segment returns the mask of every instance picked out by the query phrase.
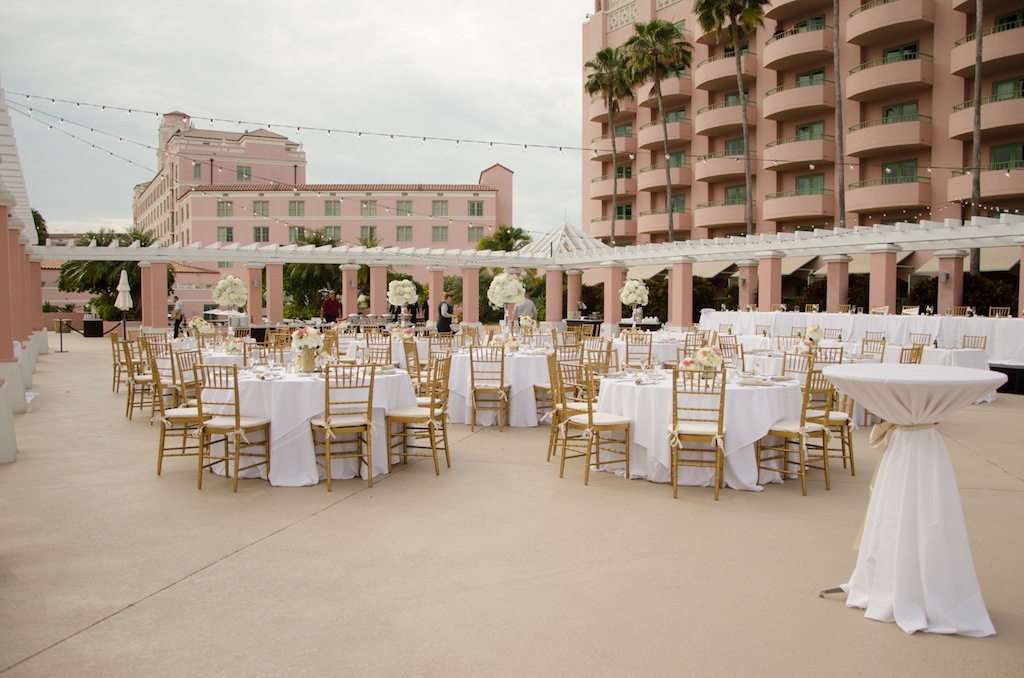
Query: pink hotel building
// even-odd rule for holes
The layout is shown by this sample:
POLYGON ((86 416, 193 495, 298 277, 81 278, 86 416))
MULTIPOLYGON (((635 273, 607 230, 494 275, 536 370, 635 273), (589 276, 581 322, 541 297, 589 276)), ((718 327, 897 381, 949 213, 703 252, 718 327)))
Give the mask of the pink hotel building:
MULTIPOLYGON (((840 0, 840 17, 834 17, 832 0, 776 0, 768 8, 764 24, 740 47, 751 139, 755 224, 758 232, 768 233, 837 226, 837 160, 845 163, 847 225, 961 217, 961 201, 970 201, 973 79, 975 56, 975 0, 840 0), (846 158, 837 159, 832 30, 839 25, 844 137, 846 158)), ((745 191, 740 104, 733 51, 702 32, 689 0, 594 0, 594 13, 583 26, 583 64, 604 47, 622 45, 633 33, 633 24, 659 18, 679 25, 693 48, 691 69, 662 83, 669 134, 674 223, 678 239, 708 238, 745 232, 745 191)), ((618 189, 617 242, 625 243, 661 242, 668 237, 662 126, 649 84, 641 86, 609 129, 604 101, 583 94, 583 146, 598 152, 583 163, 584 223, 590 234, 606 241, 610 235, 613 181, 618 189), (610 134, 616 136, 617 168, 611 162, 610 134)), ((982 215, 1024 209, 1024 7, 1019 0, 986 0, 983 20, 982 215)))

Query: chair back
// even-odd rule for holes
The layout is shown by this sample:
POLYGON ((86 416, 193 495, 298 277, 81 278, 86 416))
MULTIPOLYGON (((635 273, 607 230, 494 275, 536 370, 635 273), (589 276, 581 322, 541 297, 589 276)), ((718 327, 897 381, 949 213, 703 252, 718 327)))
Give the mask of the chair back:
POLYGON ((792 325, 790 334, 802 338, 806 333, 806 325, 792 325))
MULTIPOLYGON (((366 362, 371 365, 383 366, 392 364, 392 346, 389 336, 386 342, 369 342, 366 351, 366 362)), ((415 365, 409 369, 417 369, 415 365)))
POLYGON ((801 427, 807 422, 807 408, 813 408, 821 411, 821 414, 814 417, 813 421, 828 427, 831 410, 834 398, 834 387, 818 368, 808 372, 803 390, 803 401, 800 421, 801 427))
POLYGON ((928 333, 909 333, 908 338, 912 346, 926 346, 931 344, 933 340, 932 334, 928 333))
POLYGON ((890 307, 888 305, 884 306, 873 307, 869 310, 871 315, 888 315, 890 307))
POLYGON ((646 368, 650 366, 652 357, 652 333, 639 331, 640 332, 627 332, 625 336, 625 364, 630 366, 637 367, 646 368))
POLYGON ((582 358, 584 362, 591 365, 597 374, 605 374, 609 371, 611 363, 611 354, 613 349, 611 341, 601 337, 592 336, 585 339, 582 348, 582 358))
POLYGON ((815 365, 828 364, 841 364, 843 359, 844 347, 817 347, 815 354, 815 365))
POLYGON ((985 350, 987 346, 987 336, 983 335, 964 335, 962 339, 962 348, 969 348, 985 350))
POLYGON ((504 384, 504 345, 472 346, 469 352, 470 358, 471 380, 473 388, 501 388, 504 384))
POLYGON ((839 313, 848 313, 851 311, 852 305, 850 304, 838 304, 836 312, 839 313))
POLYGON ((875 339, 863 338, 861 344, 861 353, 865 355, 876 355, 881 359, 884 354, 886 342, 884 339, 875 339))
POLYGON ((743 371, 745 371, 745 360, 743 347, 740 343, 730 343, 720 344, 720 349, 722 353, 724 366, 743 371))
POLYGON ((730 334, 723 334, 720 332, 718 336, 718 344, 721 349, 727 346, 732 346, 734 347, 739 345, 738 339, 736 335, 730 334))
POLYGON ((594 336, 596 327, 593 323, 589 323, 577 325, 578 331, 578 338, 583 339, 594 336))
POLYGON ((901 348, 900 363, 903 364, 920 364, 921 362, 923 351, 923 346, 919 345, 912 345, 914 346, 901 348))
POLYGON ((118 334, 111 333, 110 335, 113 363, 123 365, 126 363, 124 343, 118 334))
POLYGON ((885 333, 882 331, 866 331, 864 335, 864 339, 875 340, 885 340, 885 333))
POLYGON ((593 409, 592 393, 594 393, 593 372, 589 366, 578 362, 568 361, 558 361, 557 366, 559 389, 559 398, 566 416, 586 413, 588 417, 588 426, 592 425, 593 409))
POLYGON ((805 309, 803 310, 807 313, 817 313, 819 310, 819 304, 805 304, 805 309))
POLYGON ((998 318, 1008 318, 1010 315, 1010 306, 1001 307, 991 306, 988 313, 989 317, 998 318))
POLYGON ((198 349, 174 351, 174 356, 183 402, 196 397, 200 376, 197 368, 202 365, 202 352, 198 349))
POLYGON ((955 316, 967 316, 970 308, 969 306, 952 306, 952 314, 955 316))
POLYGON ((681 348, 684 355, 691 355, 704 345, 703 335, 698 332, 686 332, 683 337, 683 345, 681 348))
POLYGON ((417 343, 415 339, 407 339, 402 342, 402 346, 404 354, 407 370, 417 394, 423 393, 425 387, 424 378, 420 366, 417 343))
POLYGON ((373 395, 376 367, 372 365, 359 365, 342 364, 325 366, 324 417, 329 427, 341 425, 345 417, 360 417, 367 423, 372 421, 372 411, 373 395))
POLYGON ((833 339, 837 340, 841 339, 842 333, 842 328, 823 328, 823 339, 833 339))
POLYGON ((233 327, 231 332, 233 337, 240 338, 246 338, 251 336, 251 328, 245 327, 233 327))
POLYGON ((774 344, 776 349, 782 351, 786 351, 790 350, 803 340, 801 337, 794 335, 781 335, 773 337, 774 344))
POLYGON ((771 334, 771 325, 767 324, 756 324, 755 327, 755 334, 761 336, 767 336, 771 334))
POLYGON ((447 412, 451 358, 451 354, 446 352, 439 352, 432 355, 429 367, 429 379, 426 385, 427 392, 430 402, 431 418, 436 419, 438 415, 444 416, 447 412))
POLYGON ((199 365, 196 370, 199 377, 196 395, 200 416, 204 419, 211 418, 215 416, 233 418, 236 430, 240 430, 240 422, 241 414, 239 405, 237 371, 237 367, 233 365, 199 365))
POLYGON ((904 306, 901 311, 901 315, 911 315, 915 316, 920 314, 920 306, 904 306))
POLYGON ((676 430, 680 423, 695 423, 714 428, 713 435, 722 436, 724 429, 724 412, 726 380, 724 368, 714 369, 690 370, 673 368, 673 378, 672 429, 676 430))
POLYGON ((731 335, 733 331, 733 324, 729 323, 719 323, 717 331, 719 335, 731 335))
POLYGON ((783 357, 783 376, 795 376, 803 380, 806 374, 813 370, 815 362, 815 358, 813 354, 805 354, 793 352, 786 352, 783 357))

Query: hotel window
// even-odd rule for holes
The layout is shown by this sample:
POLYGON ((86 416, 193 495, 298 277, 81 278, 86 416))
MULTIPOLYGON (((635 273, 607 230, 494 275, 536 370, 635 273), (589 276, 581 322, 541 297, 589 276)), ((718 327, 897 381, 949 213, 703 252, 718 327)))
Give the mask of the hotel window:
MULTIPOLYGON (((739 92, 731 92, 726 95, 725 100, 725 106, 728 107, 740 105, 741 102, 739 92)), ((744 94, 744 100, 749 100, 749 92, 745 91, 744 94)))
POLYGON ((893 123, 915 121, 918 119, 918 101, 910 101, 888 106, 883 109, 883 118, 886 123, 893 123))
POLYGON ((396 216, 403 217, 407 217, 412 216, 412 200, 396 200, 396 216))
POLYGON ((673 195, 672 200, 672 207, 671 211, 674 213, 686 213, 686 195, 673 195))
POLYGON ((396 226, 396 242, 413 242, 413 237, 412 226, 406 225, 404 226, 396 226))
POLYGON ((915 183, 917 180, 917 159, 913 159, 883 164, 882 183, 886 184, 907 183, 915 183))
POLYGON ((1024 97, 1024 77, 1020 77, 1009 80, 993 83, 993 100, 998 101, 1021 98, 1024 97))
POLYGON ((624 123, 626 124, 619 125, 615 127, 615 136, 620 137, 633 137, 633 123, 624 123))
MULTIPOLYGON (((745 54, 749 54, 749 42, 745 42, 741 44, 741 55, 745 54)), ((726 46, 724 54, 728 56, 735 56, 735 49, 731 46, 726 46)))
POLYGON ((269 226, 253 226, 253 241, 258 243, 263 242, 269 242, 269 234, 270 230, 269 226))
POLYGON ((270 216, 269 201, 265 200, 257 200, 253 202, 253 216, 258 216, 266 217, 270 216))
POLYGON ((217 226, 217 238, 219 242, 234 242, 233 233, 233 226, 217 226))
POLYGON ((239 181, 251 181, 252 177, 252 168, 249 166, 236 166, 236 179, 239 181))
POLYGON ((290 243, 294 243, 303 238, 304 236, 304 227, 300 226, 288 226, 288 239, 290 243))
POLYGON ((627 178, 632 178, 632 164, 624 164, 616 167, 616 173, 615 175, 617 179, 627 178))
POLYGON ((340 242, 342 238, 341 237, 341 226, 327 226, 324 228, 324 232, 326 239, 335 242, 340 242))
POLYGON ((436 226, 432 226, 432 242, 448 242, 448 225, 436 226))
POLYGON ((477 200, 470 200, 468 203, 468 216, 473 217, 480 217, 484 216, 484 202, 477 200))
POLYGON ((364 200, 360 202, 360 216, 366 217, 371 216, 377 216, 377 200, 364 200))
POLYGON ((432 200, 432 216, 437 217, 448 217, 448 200, 432 200))
POLYGON ((746 204, 746 189, 745 185, 741 185, 735 186, 726 187, 725 192, 725 203, 729 205, 742 204, 746 204))
POLYGON ((686 23, 685 19, 683 20, 675 23, 675 26, 680 33, 685 33, 686 29, 686 23))
MULTIPOLYGON (((233 262, 229 261, 218 261, 216 266, 220 269, 229 269, 233 267, 233 262)), ((213 305, 208 307, 204 305, 204 310, 213 310, 217 308, 217 305, 213 305)))
POLYGON ((1020 27, 1024 24, 1024 10, 1019 10, 1005 15, 997 16, 993 33, 1020 27))
POLYGON ((669 111, 666 115, 666 122, 670 123, 677 122, 686 122, 686 111, 685 107, 682 108, 676 109, 669 111))
POLYGON ((685 151, 670 152, 669 163, 669 168, 678 168, 687 167, 685 151))
POLYGON ((305 217, 305 205, 303 200, 290 200, 289 202, 288 217, 305 217))
POLYGON ((623 220, 633 220, 632 211, 632 203, 626 203, 622 204, 616 206, 616 218, 623 220))
POLYGON ((816 69, 816 70, 798 74, 796 81, 798 87, 824 84, 825 80, 825 73, 824 69, 816 69))
POLYGON ((217 217, 229 217, 233 216, 233 201, 226 201, 222 200, 217 203, 217 217))
POLYGON ((991 151, 991 160, 993 169, 1002 169, 1019 168, 1024 167, 1024 142, 992 147, 991 151))
POLYGON ((476 243, 480 241, 483 237, 484 233, 484 226, 469 226, 467 234, 467 241, 471 243, 476 243))
POLYGON ((918 58, 919 44, 916 42, 885 50, 883 54, 885 63, 888 63, 909 60, 914 60, 918 58))
POLYGON ((193 178, 202 178, 202 165, 197 162, 193 164, 193 178))
POLYGON ((341 204, 339 200, 327 200, 325 203, 324 216, 331 217, 337 217, 341 216, 341 204))
POLYGON ((726 155, 744 155, 744 149, 743 138, 735 139, 727 140, 725 144, 725 151, 726 155))
POLYGON ((814 122, 798 126, 796 130, 796 136, 798 140, 822 140, 824 137, 824 120, 814 122))
POLYGON ((798 195, 822 195, 824 192, 824 187, 825 177, 823 173, 806 175, 796 177, 796 187, 798 195))
POLYGON ((360 240, 361 242, 369 240, 375 242, 377 239, 377 229, 376 225, 365 225, 360 227, 360 240))
POLYGON ((797 23, 795 27, 797 32, 819 31, 824 29, 825 25, 825 16, 813 16, 815 17, 810 17, 804 21, 797 23))

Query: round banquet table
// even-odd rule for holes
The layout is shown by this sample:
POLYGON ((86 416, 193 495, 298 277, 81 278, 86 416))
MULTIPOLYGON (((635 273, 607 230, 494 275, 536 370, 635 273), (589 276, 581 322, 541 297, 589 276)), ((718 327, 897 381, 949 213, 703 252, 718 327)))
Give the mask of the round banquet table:
POLYGON ((1005 374, 969 368, 925 365, 863 364, 826 366, 823 372, 834 384, 886 420, 872 434, 873 440, 888 427, 888 445, 877 471, 855 568, 846 586, 847 606, 864 608, 866 617, 881 621, 894 621, 907 633, 922 631, 982 637, 995 634, 976 577, 956 481, 946 447, 934 424, 1006 382, 1005 374))
MULTIPOLYGON (((529 349, 505 354, 505 381, 510 385, 509 416, 509 425, 513 427, 536 427, 538 423, 534 386, 549 380, 546 352, 541 349, 529 349)), ((469 424, 472 419, 472 403, 470 395, 472 381, 469 354, 461 350, 452 353, 449 381, 449 410, 450 422, 458 424, 469 424)), ((477 426, 491 426, 497 424, 496 410, 484 410, 477 413, 477 426)))

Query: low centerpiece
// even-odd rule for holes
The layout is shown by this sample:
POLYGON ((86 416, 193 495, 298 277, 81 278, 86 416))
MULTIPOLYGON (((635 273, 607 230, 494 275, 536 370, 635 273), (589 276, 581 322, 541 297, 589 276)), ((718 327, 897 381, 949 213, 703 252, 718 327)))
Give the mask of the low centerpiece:
POLYGON ((403 342, 409 340, 413 340, 415 337, 415 330, 411 327, 395 327, 390 330, 391 340, 394 341, 403 342))
POLYGON ((816 345, 824 338, 824 329, 820 326, 816 325, 812 325, 806 328, 805 337, 806 339, 812 342, 816 345))
POLYGON ((292 332, 292 348, 297 351, 296 362, 301 373, 311 373, 315 370, 317 354, 324 346, 324 335, 317 329, 313 327, 302 327, 292 332))
POLYGON ((528 316, 524 316, 519 319, 519 325, 521 330, 525 333, 529 333, 533 331, 536 327, 537 323, 532 317, 528 316))
POLYGON ((211 334, 214 330, 212 325, 200 316, 197 315, 190 318, 187 323, 187 327, 195 334, 211 334))
POLYGON ((627 279, 619 292, 620 300, 622 304, 633 307, 632 316, 632 320, 634 327, 642 318, 642 307, 649 303, 649 291, 646 285, 641 280, 635 279, 627 279))
POLYGON ((243 354, 245 346, 244 342, 241 338, 235 337, 226 337, 219 346, 221 352, 232 354, 243 354))
POLYGON ((516 277, 506 272, 502 272, 494 277, 489 286, 487 294, 489 303, 495 308, 504 310, 504 321, 505 327, 511 330, 510 318, 514 306, 521 303, 525 300, 525 288, 522 282, 516 277))
POLYGON ((692 355, 685 357, 680 363, 680 367, 685 370, 694 371, 716 371, 720 369, 724 361, 724 357, 720 348, 715 346, 703 346, 695 351, 692 355))
POLYGON ((412 280, 393 280, 388 284, 387 300, 390 305, 401 307, 403 318, 408 312, 407 307, 415 303, 418 299, 418 292, 412 280))

